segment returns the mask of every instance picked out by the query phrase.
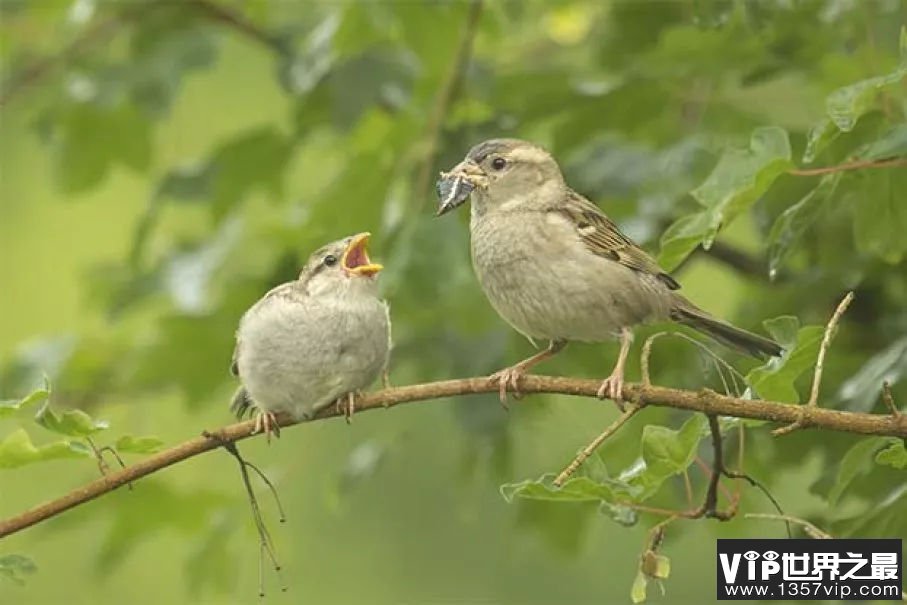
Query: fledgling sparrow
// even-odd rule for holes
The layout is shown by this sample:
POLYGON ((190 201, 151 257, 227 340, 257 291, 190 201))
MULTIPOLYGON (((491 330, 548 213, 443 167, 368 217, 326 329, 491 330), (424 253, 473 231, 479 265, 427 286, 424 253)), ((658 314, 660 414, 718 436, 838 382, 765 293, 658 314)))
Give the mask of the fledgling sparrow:
POLYGON ((376 276, 384 267, 371 261, 367 252, 368 232, 329 243, 312 254, 296 280, 273 288, 244 314, 239 325, 231 370, 242 382, 230 407, 240 419, 251 407, 256 409, 256 432, 279 435, 275 414, 284 411, 297 420, 309 419, 320 409, 335 402, 348 418, 353 413, 357 394, 385 370, 391 347, 388 305, 379 296, 376 276))
POLYGON ((649 321, 672 320, 689 326, 729 346, 758 357, 782 354, 779 344, 733 326, 704 312, 678 292, 680 285, 611 221, 597 206, 569 188, 557 163, 547 151, 532 143, 514 139, 492 139, 474 146, 460 163, 438 180, 439 216, 459 206, 471 196, 471 251, 474 268, 482 288, 498 314, 525 337, 549 340, 549 348, 491 376, 499 385, 501 401, 505 403, 507 387, 518 393, 518 380, 533 366, 559 352, 571 340, 596 342, 618 337, 620 341, 619 357, 609 377, 602 382, 597 396, 611 398, 621 407, 625 365, 632 338, 632 326, 649 321))

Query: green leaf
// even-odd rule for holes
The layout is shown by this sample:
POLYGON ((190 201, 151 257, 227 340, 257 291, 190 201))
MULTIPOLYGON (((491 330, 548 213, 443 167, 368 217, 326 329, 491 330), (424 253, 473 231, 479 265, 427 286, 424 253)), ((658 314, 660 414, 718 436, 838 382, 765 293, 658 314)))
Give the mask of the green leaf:
POLYGON ((749 207, 764 194, 775 179, 792 166, 790 145, 787 132, 779 127, 759 127, 752 132, 749 149, 731 149, 725 152, 707 179, 690 194, 706 209, 701 212, 681 218, 668 229, 662 239, 662 251, 658 259, 668 270, 672 269, 700 243, 706 250, 710 247, 720 229, 749 207))
POLYGON ((854 205, 854 236, 857 248, 861 252, 874 255, 890 264, 897 264, 904 258, 907 251, 907 204, 904 199, 904 193, 907 189, 907 170, 873 170, 862 176, 865 184, 860 194, 859 203, 854 205))
POLYGON ((842 173, 837 173, 824 176, 818 185, 795 204, 786 209, 776 220, 768 236, 769 276, 774 278, 777 272, 793 246, 807 231, 819 217, 826 215, 826 207, 842 177, 842 173))
POLYGON ((179 166, 172 169, 164 176, 158 184, 155 196, 164 197, 179 201, 199 201, 209 196, 213 174, 212 167, 208 164, 200 164, 196 163, 179 166))
POLYGON ((37 447, 33 444, 27 432, 23 429, 18 429, 6 437, 0 444, 0 468, 15 468, 31 463, 62 458, 75 458, 92 457, 91 451, 81 442, 64 440, 37 447))
POLYGON ((661 249, 658 256, 658 262, 666 271, 672 271, 701 243, 710 226, 710 215, 708 211, 700 211, 680 218, 671 225, 665 231, 661 239, 661 249))
POLYGON ((746 377, 747 384, 763 399, 793 403, 799 402, 799 398, 794 383, 801 374, 815 363, 824 330, 822 326, 807 326, 798 329, 799 321, 793 316, 784 316, 763 322, 765 327, 777 342, 785 349, 781 358, 772 358, 765 364, 752 370, 746 377))
POLYGON ((826 99, 826 108, 828 116, 837 128, 844 133, 852 130, 860 117, 872 107, 880 91, 898 84, 907 74, 907 67, 901 66, 892 73, 867 79, 839 89, 830 94, 826 99))
POLYGON ((621 504, 614 504, 603 501, 599 507, 599 513, 608 517, 619 524, 625 527, 633 527, 638 521, 638 515, 637 511, 629 506, 621 504))
POLYGON ((652 550, 648 550, 642 554, 640 561, 640 571, 650 578, 663 579, 667 579, 670 575, 671 566, 670 559, 666 556, 658 554, 652 550))
POLYGON ((109 422, 102 420, 96 420, 81 410, 68 410, 59 415, 51 409, 49 400, 39 410, 35 417, 35 421, 44 428, 56 433, 72 437, 85 437, 109 428, 109 422))
POLYGON ((29 406, 45 400, 49 397, 50 393, 49 384, 43 388, 34 390, 24 398, 16 400, 0 400, 0 418, 11 416, 17 412, 29 406))
POLYGON ((700 204, 709 209, 711 221, 710 229, 703 242, 705 249, 709 248, 720 227, 728 223, 738 214, 753 204, 768 188, 775 178, 791 167, 791 150, 787 132, 779 127, 759 127, 752 132, 749 150, 733 149, 726 151, 704 183, 690 193, 700 204))
POLYGON ((21 555, 14 554, 10 555, 0 556, 0 578, 4 578, 13 582, 19 585, 24 585, 25 582, 21 576, 33 574, 37 571, 37 567, 31 559, 21 555))
POLYGON ((148 119, 131 106, 124 104, 111 108, 106 108, 86 103, 72 104, 59 120, 53 140, 56 160, 56 174, 59 185, 66 194, 83 192, 99 184, 114 164, 121 163, 137 171, 144 171, 148 167, 151 157, 151 127, 148 119))
POLYGON ((854 403, 857 409, 869 411, 881 392, 883 382, 896 383, 907 371, 907 337, 902 337, 894 342, 885 349, 868 359, 860 369, 842 385, 839 396, 843 399, 854 403))
POLYGON ((313 29, 306 40, 303 49, 296 51, 287 46, 287 52, 279 56, 278 69, 278 79, 288 92, 300 96, 307 94, 314 89, 329 72, 335 59, 335 55, 332 45, 332 41, 341 21, 339 11, 332 11, 313 29))
POLYGON ((878 94, 885 89, 896 86, 907 74, 907 60, 902 59, 902 64, 894 71, 886 75, 871 78, 837 89, 826 98, 826 110, 828 117, 824 118, 812 127, 807 136, 807 142, 802 161, 809 164, 836 138, 842 133, 851 132, 861 117, 874 107, 878 94))
POLYGON ((907 156, 907 124, 899 124, 892 127, 878 138, 864 147, 856 154, 859 159, 877 160, 895 157, 907 156))
POLYGON ((888 442, 888 438, 874 437, 862 439, 853 445, 842 457, 834 484, 828 494, 827 499, 830 506, 835 507, 843 493, 856 476, 866 471, 869 466, 870 455, 884 444, 888 442))
POLYGON ((647 589, 648 579, 644 573, 640 570, 638 571, 633 583, 631 590, 631 599, 633 603, 641 603, 646 601, 647 595, 647 589))
POLYGON ((635 494, 630 494, 637 503, 649 498, 655 494, 665 480, 686 470, 695 458, 698 447, 703 435, 707 434, 707 420, 703 415, 697 414, 687 419, 679 430, 657 425, 647 425, 643 430, 640 458, 618 477, 618 481, 628 483, 637 489, 635 494))
MULTIPOLYGON (((641 557, 638 571, 631 590, 631 598, 634 603, 639 603, 644 602, 647 598, 647 585, 649 580, 663 580, 669 577, 671 569, 670 558, 647 549, 641 557)), ((662 587, 662 596, 665 590, 662 587)), ((657 582, 659 586, 662 584, 657 582)))
POLYGON ((647 425, 643 431, 642 444, 642 456, 650 469, 660 468, 667 474, 677 474, 686 469, 693 461, 706 421, 703 415, 694 415, 688 419, 678 431, 659 425, 647 425))
POLYGON ((802 159, 803 163, 810 163, 834 140, 839 136, 841 132, 830 118, 824 118, 810 128, 807 134, 807 142, 802 159))
POLYGON ((169 110, 179 90, 182 80, 193 71, 212 66, 217 56, 216 36, 206 28, 193 20, 170 14, 158 13, 138 22, 130 42, 129 69, 115 74, 128 88, 132 101, 148 113, 154 115, 163 115, 169 110))
POLYGON ((899 470, 903 470, 907 469, 907 450, 902 439, 889 440, 889 446, 878 453, 875 458, 876 463, 894 468, 899 470))
POLYGON ((117 440, 114 446, 117 451, 127 453, 136 453, 143 454, 158 452, 164 444, 164 441, 157 437, 151 436, 134 437, 130 435, 124 435, 117 440))
POLYGON ((293 142, 275 129, 270 127, 261 127, 246 132, 226 143, 215 152, 211 165, 213 177, 212 185, 213 209, 217 216, 223 216, 247 195, 256 189, 264 189, 273 197, 281 196, 283 189, 284 170, 291 157, 293 142))

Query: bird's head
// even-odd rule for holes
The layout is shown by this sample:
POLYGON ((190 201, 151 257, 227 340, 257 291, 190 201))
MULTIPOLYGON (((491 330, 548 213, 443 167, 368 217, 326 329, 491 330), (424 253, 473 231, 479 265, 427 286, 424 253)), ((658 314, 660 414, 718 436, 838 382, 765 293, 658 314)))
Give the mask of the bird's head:
POLYGON ((546 150, 532 143, 516 139, 491 139, 474 146, 467 154, 465 159, 448 172, 443 172, 437 183, 439 202, 438 216, 444 214, 462 205, 472 194, 474 203, 478 202, 490 209, 533 199, 542 190, 549 187, 558 188, 563 187, 564 179, 557 162, 546 150))
POLYGON ((299 281, 304 284, 307 292, 314 295, 329 293, 343 295, 352 291, 371 293, 377 293, 377 274, 383 269, 382 265, 372 262, 366 249, 371 233, 364 232, 335 241, 320 248, 310 256, 299 276, 299 281))

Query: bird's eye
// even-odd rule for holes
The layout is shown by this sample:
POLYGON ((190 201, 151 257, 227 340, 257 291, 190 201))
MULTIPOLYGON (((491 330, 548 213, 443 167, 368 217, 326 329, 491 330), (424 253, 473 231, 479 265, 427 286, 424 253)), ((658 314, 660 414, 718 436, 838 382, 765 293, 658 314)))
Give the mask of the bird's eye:
POLYGON ((328 266, 332 266, 336 264, 338 261, 337 257, 333 255, 327 255, 323 260, 324 265, 328 266))
POLYGON ((498 171, 504 169, 507 164, 506 160, 500 157, 497 157, 492 160, 491 164, 492 168, 498 171))

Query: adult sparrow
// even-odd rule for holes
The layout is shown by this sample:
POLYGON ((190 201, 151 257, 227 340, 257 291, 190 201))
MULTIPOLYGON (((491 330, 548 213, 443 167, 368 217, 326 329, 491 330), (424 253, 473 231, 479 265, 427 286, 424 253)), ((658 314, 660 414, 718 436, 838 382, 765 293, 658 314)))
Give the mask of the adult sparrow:
POLYGON ((237 333, 231 371, 243 382, 232 400, 231 409, 240 419, 251 408, 256 408, 256 432, 279 435, 276 413, 285 412, 297 420, 309 419, 320 409, 335 402, 348 418, 353 414, 357 392, 370 384, 387 366, 391 345, 388 306, 379 296, 376 276, 384 267, 371 261, 367 252, 368 233, 362 233, 328 244, 314 252, 308 259, 297 280, 279 285, 268 292, 243 315, 237 333))
POLYGON ((671 320, 689 326, 721 342, 753 356, 781 355, 781 347, 775 342, 733 326, 706 313, 678 292, 680 285, 608 218, 600 209, 568 186, 556 161, 547 151, 532 143, 514 139, 492 139, 474 146, 457 166, 442 175, 437 185, 440 200, 439 215, 452 211, 471 197, 471 251, 474 268, 482 288, 497 313, 518 331, 531 339, 548 339, 547 349, 491 376, 499 384, 502 403, 508 387, 517 393, 519 379, 533 366, 562 350, 568 341, 601 341, 617 337, 620 341, 619 357, 610 375, 602 383, 597 396, 610 398, 621 405, 625 366, 634 326, 648 321, 671 320))

